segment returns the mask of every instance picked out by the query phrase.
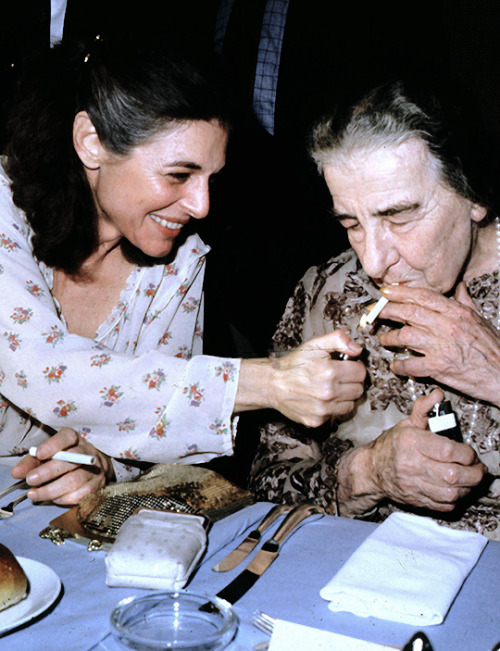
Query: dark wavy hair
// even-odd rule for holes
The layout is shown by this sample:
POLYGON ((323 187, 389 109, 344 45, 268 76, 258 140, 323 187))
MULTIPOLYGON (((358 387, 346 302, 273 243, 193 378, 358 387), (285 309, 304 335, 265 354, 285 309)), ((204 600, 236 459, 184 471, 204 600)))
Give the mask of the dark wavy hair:
MULTIPOLYGON (((191 57, 179 51, 179 44, 167 45, 164 40, 141 40, 131 35, 114 40, 96 39, 90 44, 72 41, 62 42, 28 67, 13 105, 9 121, 5 168, 11 180, 15 204, 24 211, 34 231, 32 243, 35 256, 51 267, 62 269, 69 274, 77 274, 82 264, 97 248, 97 213, 83 166, 73 146, 73 120, 78 111, 87 111, 102 144, 113 154, 125 155, 171 123, 194 120, 215 121, 228 129, 230 121, 228 106, 211 60, 201 63, 200 56, 191 57)), ((122 250, 128 259, 142 265, 159 264, 160 260, 150 258, 122 238, 122 250)))
POLYGON ((310 143, 310 152, 320 171, 338 156, 359 148, 377 148, 388 145, 398 144, 414 137, 421 139, 427 146, 437 170, 443 180, 461 196, 487 208, 490 219, 499 213, 499 182, 498 149, 492 134, 485 129, 481 115, 472 97, 450 83, 433 84, 411 81, 391 80, 355 97, 347 96, 340 101, 317 122, 312 131, 310 143))

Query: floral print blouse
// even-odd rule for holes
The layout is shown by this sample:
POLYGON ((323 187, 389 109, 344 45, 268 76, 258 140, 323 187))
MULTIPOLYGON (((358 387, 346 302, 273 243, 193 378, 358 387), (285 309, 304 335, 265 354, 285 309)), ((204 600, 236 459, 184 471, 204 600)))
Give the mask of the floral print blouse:
POLYGON ((35 259, 30 244, 32 232, 23 212, 13 204, 7 175, 0 167, 0 284, 2 291, 0 308, 0 457, 20 455, 63 426, 71 427, 101 450, 125 463, 118 473, 122 478, 128 474, 127 460, 158 462, 201 463, 216 456, 232 454, 236 423, 232 416, 239 373, 239 360, 202 356, 203 308, 203 284, 207 247, 197 235, 191 235, 180 248, 171 264, 133 269, 117 304, 92 340, 69 332, 56 300, 51 294, 52 270, 35 259))
MULTIPOLYGON (((420 394, 429 392, 436 385, 396 376, 389 369, 394 353, 380 346, 377 331, 366 332, 358 328, 359 320, 366 306, 378 300, 380 294, 363 270, 353 250, 348 250, 325 264, 309 269, 297 286, 274 335, 274 347, 277 351, 290 349, 311 338, 338 328, 344 329, 364 350, 362 358, 367 367, 368 373, 365 395, 358 401, 353 416, 332 426, 327 425, 316 431, 285 421, 270 422, 260 429, 260 442, 251 472, 250 487, 258 499, 292 503, 313 499, 321 503, 329 513, 337 514, 336 497, 337 486, 336 469, 343 454, 352 447, 367 443, 411 413, 413 401, 420 394)), ((463 501, 445 523, 449 526, 479 531, 491 538, 500 540, 500 410, 493 406, 467 397, 447 389, 445 393, 460 421, 461 431, 470 435, 474 449, 491 472, 486 482, 471 493, 470 499, 463 501)), ((495 325, 499 306, 499 280, 496 272, 473 279, 467 285, 469 293, 485 318, 495 325)), ((391 512, 403 507, 390 503, 383 503, 373 512, 366 514, 369 519, 381 520, 391 512)), ((378 329, 387 328, 381 321, 378 329)))

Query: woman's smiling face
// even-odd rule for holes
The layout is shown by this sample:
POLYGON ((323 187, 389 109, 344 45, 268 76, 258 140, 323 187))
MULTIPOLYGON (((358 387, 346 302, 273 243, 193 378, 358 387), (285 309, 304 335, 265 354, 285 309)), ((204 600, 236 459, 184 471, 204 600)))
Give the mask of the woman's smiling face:
POLYGON ((115 156, 99 144, 99 164, 93 169, 86 170, 98 212, 99 244, 118 242, 123 237, 147 255, 160 258, 170 253, 181 230, 191 219, 203 219, 209 212, 209 181, 224 167, 228 133, 218 122, 190 121, 168 127, 134 149, 126 156, 115 156))
POLYGON ((332 197, 334 214, 341 224, 347 229, 349 241, 356 252, 365 271, 377 285, 403 283, 418 287, 432 288, 445 294, 452 289, 464 270, 474 245, 474 224, 486 217, 486 209, 460 196, 441 180, 436 163, 421 140, 414 137, 402 143, 373 149, 361 149, 336 156, 324 169, 324 176, 332 197))

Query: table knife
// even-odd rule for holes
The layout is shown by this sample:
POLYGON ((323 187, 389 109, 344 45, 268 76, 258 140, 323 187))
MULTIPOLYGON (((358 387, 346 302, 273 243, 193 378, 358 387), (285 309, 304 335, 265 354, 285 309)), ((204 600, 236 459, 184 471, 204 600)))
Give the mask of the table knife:
POLYGON ((8 494, 13 491, 21 488, 27 486, 25 480, 23 479, 21 480, 20 480, 14 484, 0 491, 0 498, 8 494))
POLYGON ((311 516, 316 520, 324 515, 324 510, 319 506, 312 504, 303 504, 292 509, 287 515, 271 539, 267 540, 256 555, 238 576, 217 594, 216 596, 233 604, 247 592, 264 572, 269 567, 279 554, 281 546, 290 535, 311 516))
POLYGON ((290 511, 292 507, 289 505, 276 505, 268 512, 256 528, 250 532, 240 544, 224 558, 212 567, 212 570, 219 572, 224 572, 234 568, 237 565, 254 549, 261 539, 263 532, 281 515, 290 511))

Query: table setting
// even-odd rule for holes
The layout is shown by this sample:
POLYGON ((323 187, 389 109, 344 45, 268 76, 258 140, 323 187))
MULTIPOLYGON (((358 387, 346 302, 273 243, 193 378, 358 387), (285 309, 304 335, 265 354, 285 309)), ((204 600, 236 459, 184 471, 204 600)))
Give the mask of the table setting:
MULTIPOLYGON (((127 563, 115 565, 113 579, 109 564, 124 546, 89 547, 88 540, 68 538, 57 544, 39 534, 69 510, 52 504, 33 504, 27 498, 14 506, 12 516, 0 519, 0 543, 9 548, 26 571, 30 587, 27 598, 0 612, 0 650, 62 648, 71 651, 121 651, 127 647, 120 632, 134 620, 133 611, 146 607, 168 623, 171 614, 165 610, 174 603, 178 626, 184 609, 198 618, 195 628, 213 625, 223 632, 213 646, 189 648, 225 648, 229 651, 283 651, 332 649, 366 651, 381 649, 491 651, 500 640, 500 581, 500 542, 488 541, 479 534, 455 531, 418 516, 395 514, 381 524, 327 515, 312 504, 298 509, 261 502, 247 504, 204 527, 196 523, 196 545, 186 544, 186 528, 175 520, 182 551, 168 552, 179 556, 181 570, 167 582, 150 587, 148 573, 136 564, 132 584, 122 580, 127 563), (142 572, 145 587, 137 587, 142 572), (175 599, 167 587, 175 584, 175 599)), ((21 482, 3 496, 1 491, 14 485, 7 466, 0 466, 0 514, 10 502, 27 491, 21 482)), ((170 515, 151 524, 159 532, 167 526, 172 540, 176 540, 170 515)), ((155 579, 166 574, 163 570, 153 573, 155 579)), ((170 645, 148 648, 183 648, 170 645)), ((153 625, 148 623, 145 633, 150 634, 153 625)), ((145 622, 144 615, 134 619, 145 622)))

